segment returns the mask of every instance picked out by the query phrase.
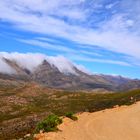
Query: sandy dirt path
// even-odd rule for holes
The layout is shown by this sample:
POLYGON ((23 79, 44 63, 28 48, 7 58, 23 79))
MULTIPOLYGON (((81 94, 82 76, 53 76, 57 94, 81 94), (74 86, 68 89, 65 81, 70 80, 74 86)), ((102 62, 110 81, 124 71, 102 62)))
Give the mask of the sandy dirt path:
POLYGON ((124 106, 116 108, 110 109, 108 109, 101 111, 93 113, 84 113, 77 115, 78 117, 78 121, 71 121, 70 119, 66 118, 62 121, 65 121, 58 128, 62 131, 40 134, 37 136, 39 140, 140 140, 140 102, 130 106, 124 106))

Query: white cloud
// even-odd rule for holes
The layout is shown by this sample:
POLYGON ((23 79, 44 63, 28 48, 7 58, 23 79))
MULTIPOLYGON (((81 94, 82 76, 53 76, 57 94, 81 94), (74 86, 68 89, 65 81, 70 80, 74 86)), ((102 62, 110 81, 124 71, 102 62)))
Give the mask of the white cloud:
POLYGON ((39 47, 45 48, 49 50, 52 50, 66 52, 74 52, 76 51, 72 49, 64 46, 58 45, 54 44, 56 45, 51 44, 47 42, 41 41, 37 39, 28 40, 22 39, 17 39, 18 41, 28 44, 36 46, 41 46, 39 47))
POLYGON ((68 57, 72 58, 70 59, 74 61, 75 60, 86 62, 95 62, 109 64, 119 65, 126 66, 131 66, 131 64, 127 63, 128 62, 114 60, 104 59, 99 59, 93 58, 82 56, 77 56, 73 55, 68 57))
POLYGON ((116 2, 105 5, 106 10, 107 9, 111 9, 112 8, 120 2, 118 1, 116 1, 116 2))
MULTIPOLYGON (((119 65, 126 66, 130 66, 132 64, 137 65, 134 61, 134 59, 132 62, 132 58, 126 58, 126 59, 122 61, 114 60, 105 59, 101 58, 102 54, 96 53, 91 51, 79 50, 78 51, 73 49, 68 48, 63 46, 55 45, 50 44, 46 42, 42 42, 41 40, 49 41, 53 41, 51 40, 47 40, 49 39, 42 38, 40 41, 40 39, 38 40, 19 40, 19 41, 29 44, 42 47, 47 49, 50 50, 55 50, 63 52, 68 53, 68 56, 71 60, 76 61, 74 60, 79 60, 85 62, 94 62, 105 63, 119 65), (92 58, 94 57, 92 56, 100 57, 100 59, 94 58, 96 57, 92 58), (132 63, 124 62, 128 60, 132 63)), ((56 62, 55 64, 57 65, 57 63, 56 58, 54 58, 56 62)), ((91 48, 90 46, 89 48, 91 48)))
POLYGON ((96 56, 103 56, 101 54, 90 51, 81 50, 80 53, 87 55, 96 56))
POLYGON ((134 25, 134 21, 130 19, 128 19, 127 21, 126 19, 126 24, 130 27, 134 25))
POLYGON ((31 71, 33 71, 45 60, 47 60, 48 63, 50 63, 50 65, 54 66, 61 72, 67 74, 69 73, 77 75, 75 74, 77 74, 74 68, 75 64, 74 64, 70 61, 64 57, 62 56, 47 56, 43 54, 35 53, 19 53, 15 52, 11 53, 4 52, 0 52, 0 72, 5 73, 12 74, 10 73, 15 73, 15 70, 11 67, 5 62, 4 63, 3 58, 5 58, 12 61, 16 62, 20 67, 25 68, 31 71))
POLYGON ((75 64, 76 68, 81 71, 90 75, 93 75, 93 72, 91 72, 88 70, 82 65, 75 64))
POLYGON ((139 46, 140 42, 140 38, 137 36, 133 36, 130 34, 126 33, 105 31, 106 32, 97 32, 95 33, 91 31, 83 32, 84 36, 81 36, 81 34, 77 34, 77 38, 75 40, 79 41, 79 42, 87 44, 92 45, 102 46, 102 48, 116 52, 126 54, 124 55, 129 55, 138 58, 140 58, 140 48, 139 46))
MULTIPOLYGON (((42 54, 39 54, 35 53, 37 54, 27 53, 25 54, 21 53, 13 52, 15 53, 0 52, 0 56, 1 58, 5 58, 16 62, 20 67, 25 68, 31 71, 33 71, 40 63, 41 65, 41 63, 46 57, 46 56, 42 54)), ((1 66, 0 66, 1 68, 3 67, 1 66)))
POLYGON ((105 7, 106 9, 110 9, 115 5, 111 3, 111 4, 106 5, 105 7))
MULTIPOLYGON (((87 70, 84 66, 73 63, 69 60, 62 56, 48 56, 43 54, 37 53, 20 53, 14 52, 10 53, 4 52, 0 52, 0 71, 1 73, 16 74, 16 70, 9 65, 4 61, 3 62, 3 58, 5 58, 12 61, 16 62, 20 67, 25 68, 31 71, 34 71, 45 59, 52 67, 54 66, 62 73, 68 74, 70 73, 76 75, 78 75, 77 74, 74 67, 75 67, 81 71, 89 74, 93 74, 91 72, 87 70)), ((125 66, 129 66, 131 65, 125 62, 120 61, 106 60, 90 58, 87 57, 71 56, 71 60, 77 60, 89 62, 94 62, 105 63, 121 65, 125 66)))
POLYGON ((3 59, 0 58, 0 73, 8 74, 6 73, 11 74, 15 74, 17 72, 15 70, 11 68, 8 64, 5 63, 3 59))
POLYGON ((76 72, 74 68, 74 64, 73 66, 72 62, 69 61, 69 60, 62 56, 58 56, 54 57, 52 56, 50 56, 46 58, 47 61, 52 65, 53 65, 58 68, 60 72, 67 74, 68 73, 76 74, 76 72))
MULTIPOLYGON (((117 10, 117 14, 113 14, 105 20, 97 23, 98 28, 94 28, 91 26, 88 27, 82 24, 76 24, 80 22, 86 21, 87 24, 93 24, 89 18, 92 14, 100 11, 104 4, 105 0, 95 1, 91 1, 90 7, 84 7, 87 3, 87 1, 76 0, 52 0, 51 2, 44 0, 35 0, 37 1, 31 0, 0 0, 0 18, 2 21, 6 21, 11 23, 17 28, 28 31, 60 37, 68 39, 72 41, 76 41, 77 43, 82 44, 95 45, 100 46, 107 50, 109 50, 131 56, 137 59, 140 59, 140 45, 139 47, 140 41, 140 31, 139 27, 140 19, 140 8, 139 10, 140 1, 138 0, 135 1, 131 0, 123 0, 117 3, 117 6, 121 6, 117 10), (62 17, 64 16, 70 20, 66 21, 62 17), (75 21, 71 24, 72 23, 67 21, 75 21), (129 29, 131 26, 131 30, 129 29)), ((34 43, 46 47, 46 45, 41 42, 31 40, 26 43, 34 43)), ((67 50, 67 48, 57 47, 62 49, 67 50)), ((114 5, 108 5, 108 8, 110 8, 114 5)), ((94 19, 99 17, 91 17, 94 19)), ((70 51, 69 47, 67 51, 70 51)), ((53 46, 49 46, 53 48, 53 46)))

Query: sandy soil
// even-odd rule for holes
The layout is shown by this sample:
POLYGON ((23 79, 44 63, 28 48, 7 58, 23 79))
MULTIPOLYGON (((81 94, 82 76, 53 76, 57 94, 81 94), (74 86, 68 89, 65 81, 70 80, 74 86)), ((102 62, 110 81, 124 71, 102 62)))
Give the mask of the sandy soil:
POLYGON ((77 115, 78 117, 78 121, 74 122, 67 118, 65 118, 63 124, 60 125, 59 128, 62 131, 56 132, 46 133, 37 135, 36 139, 41 140, 140 140, 140 102, 130 106, 124 106, 111 109, 108 109, 101 111, 93 113, 84 113, 77 115))

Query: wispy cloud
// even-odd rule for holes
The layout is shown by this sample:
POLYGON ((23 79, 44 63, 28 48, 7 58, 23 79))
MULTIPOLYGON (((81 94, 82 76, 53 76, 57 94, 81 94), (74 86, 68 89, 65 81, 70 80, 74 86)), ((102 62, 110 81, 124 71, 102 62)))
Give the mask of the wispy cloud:
POLYGON ((93 58, 82 56, 71 56, 70 58, 73 60, 83 61, 88 62, 95 62, 109 64, 119 65, 126 66, 132 66, 132 65, 126 62, 122 61, 113 60, 103 59, 99 59, 93 58))
MULTIPOLYGON (((72 61, 77 60, 85 62, 96 62, 103 63, 112 64, 126 66, 130 66, 132 65, 127 62, 123 61, 113 60, 105 59, 101 58, 102 54, 88 51, 84 50, 71 49, 65 46, 62 46, 53 44, 46 42, 44 42, 44 37, 42 42, 39 37, 39 40, 37 39, 30 40, 18 39, 18 41, 32 45, 45 48, 48 50, 53 50, 57 51, 64 52, 66 53, 66 57, 67 55, 72 61), (96 56, 99 57, 97 60, 96 56), (93 57, 94 55, 94 59, 93 57)), ((45 41, 51 41, 53 40, 45 39, 45 41)), ((126 60, 128 60, 127 58, 126 60)))
MULTIPOLYGON (((0 0, 0 18, 3 22, 7 22, 12 23, 13 27, 18 29, 41 34, 42 36, 47 35, 54 37, 60 37, 68 40, 80 44, 90 45, 95 47, 95 45, 102 47, 104 49, 117 53, 121 53, 129 56, 135 59, 140 60, 140 30, 139 26, 140 22, 140 0, 124 0, 110 3, 105 0, 94 1, 80 0, 74 1, 76 0, 52 0, 51 2, 44 0, 19 0, 0 0)), ((66 46, 55 45, 57 46, 48 44, 38 40, 33 40, 19 40, 25 43, 36 45, 44 47, 51 49, 55 49, 65 51, 69 51, 74 53, 76 51, 66 46)), ((122 62, 118 61, 108 60, 93 59, 92 61, 114 63, 123 65, 127 65, 126 62, 122 62)), ((85 52, 81 49, 82 52, 87 54, 88 53, 95 55, 95 52, 85 52)), ((135 63, 140 64, 137 60, 135 63)), ((91 61, 91 57, 89 60, 91 61)))
POLYGON ((69 48, 59 45, 54 44, 54 45, 50 43, 37 40, 38 39, 25 40, 27 39, 17 39, 18 41, 28 44, 41 47, 44 48, 46 48, 48 50, 52 50, 64 52, 68 52, 71 53, 76 51, 74 50, 70 48, 69 48))

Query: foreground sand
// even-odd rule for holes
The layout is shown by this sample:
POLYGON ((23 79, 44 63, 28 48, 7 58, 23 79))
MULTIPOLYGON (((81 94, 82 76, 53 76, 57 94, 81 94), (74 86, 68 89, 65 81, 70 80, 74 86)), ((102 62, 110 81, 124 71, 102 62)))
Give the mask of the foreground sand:
POLYGON ((59 125, 60 132, 55 132, 40 134, 37 137, 38 140, 140 140, 140 102, 137 103, 130 106, 124 106, 111 109, 108 109, 101 111, 93 113, 84 113, 77 115, 78 117, 78 121, 74 122, 67 118, 65 118, 63 124, 59 125))

